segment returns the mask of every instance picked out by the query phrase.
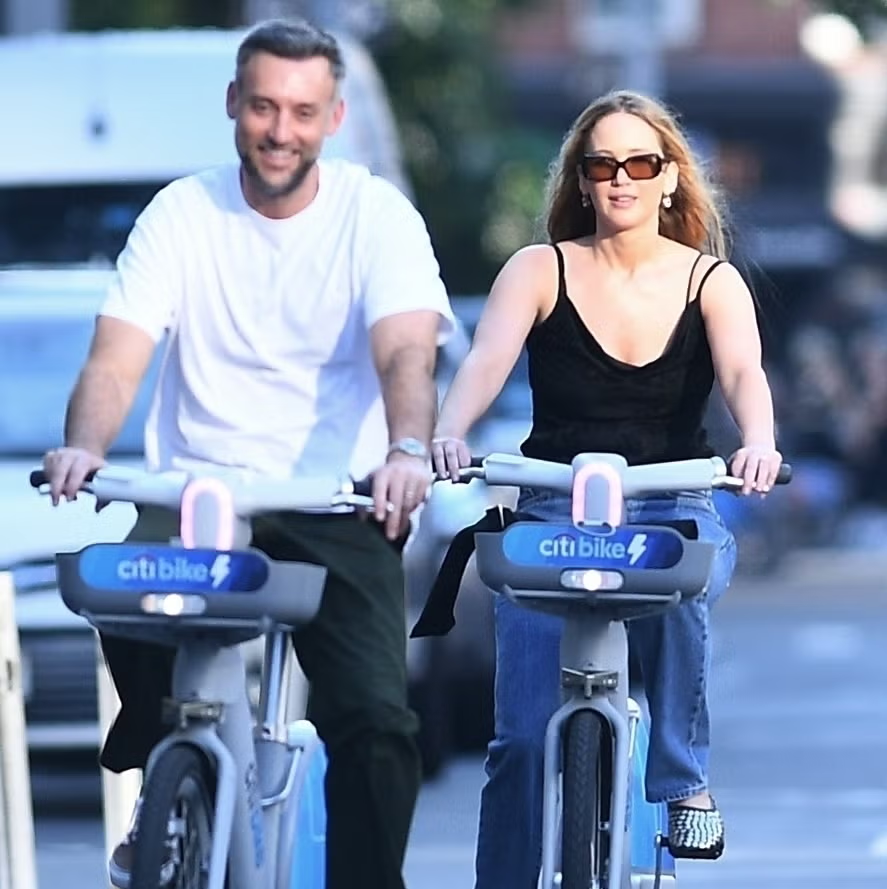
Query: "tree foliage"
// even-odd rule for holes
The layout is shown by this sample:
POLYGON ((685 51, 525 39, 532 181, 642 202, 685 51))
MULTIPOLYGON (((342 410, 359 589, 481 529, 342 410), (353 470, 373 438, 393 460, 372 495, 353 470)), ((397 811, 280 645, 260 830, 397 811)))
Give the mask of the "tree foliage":
POLYGON ((90 30, 213 26, 228 27, 240 24, 242 0, 125 0, 69 0, 69 27, 74 30, 90 30))
POLYGON ((514 127, 496 58, 492 52, 498 15, 525 4, 528 0, 386 0, 384 25, 369 44, 390 93, 418 205, 426 216, 447 285, 453 293, 486 292, 504 258, 532 239, 547 160, 556 146, 536 133, 514 127))

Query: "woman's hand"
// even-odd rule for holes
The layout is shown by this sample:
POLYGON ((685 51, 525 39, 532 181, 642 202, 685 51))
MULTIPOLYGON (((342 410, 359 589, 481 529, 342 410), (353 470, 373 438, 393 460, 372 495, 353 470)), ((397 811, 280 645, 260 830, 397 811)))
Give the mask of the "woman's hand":
POLYGON ((471 453, 465 441, 454 437, 437 437, 432 440, 431 449, 432 464, 435 472, 442 477, 449 477, 454 481, 459 480, 459 469, 471 466, 471 453))
POLYGON ((773 487, 782 464, 782 454, 772 446, 751 444, 740 448, 733 455, 730 460, 730 471, 735 477, 742 478, 744 482, 741 493, 747 495, 754 491, 763 494, 768 493, 773 487))

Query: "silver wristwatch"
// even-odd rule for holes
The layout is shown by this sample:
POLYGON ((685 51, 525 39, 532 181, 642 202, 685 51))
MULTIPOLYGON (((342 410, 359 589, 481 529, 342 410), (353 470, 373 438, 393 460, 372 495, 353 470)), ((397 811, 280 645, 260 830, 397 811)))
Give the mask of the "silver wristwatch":
POLYGON ((389 446, 388 451, 388 455, 398 452, 425 460, 429 458, 429 451, 425 444, 421 441, 415 438, 409 437, 405 437, 392 442, 389 446))

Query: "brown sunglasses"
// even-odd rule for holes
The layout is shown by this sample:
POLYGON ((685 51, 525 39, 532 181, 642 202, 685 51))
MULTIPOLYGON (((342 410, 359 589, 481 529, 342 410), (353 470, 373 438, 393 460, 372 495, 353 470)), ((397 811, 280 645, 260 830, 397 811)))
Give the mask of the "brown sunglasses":
POLYGON ((663 157, 654 153, 634 155, 620 161, 609 155, 585 154, 580 164, 580 168, 586 179, 596 182, 605 182, 614 180, 620 169, 624 170, 631 180, 648 180, 656 178, 662 172, 665 162, 663 157))

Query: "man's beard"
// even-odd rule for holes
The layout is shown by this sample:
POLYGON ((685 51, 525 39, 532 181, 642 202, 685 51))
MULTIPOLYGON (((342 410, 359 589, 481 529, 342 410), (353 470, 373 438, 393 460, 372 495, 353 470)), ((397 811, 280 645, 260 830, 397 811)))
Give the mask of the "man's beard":
POLYGON ((285 197, 293 193, 300 187, 311 170, 317 162, 317 156, 307 157, 303 155, 299 164, 288 180, 280 184, 272 184, 264 178, 247 151, 238 149, 244 172, 251 185, 259 195, 270 200, 285 197))

